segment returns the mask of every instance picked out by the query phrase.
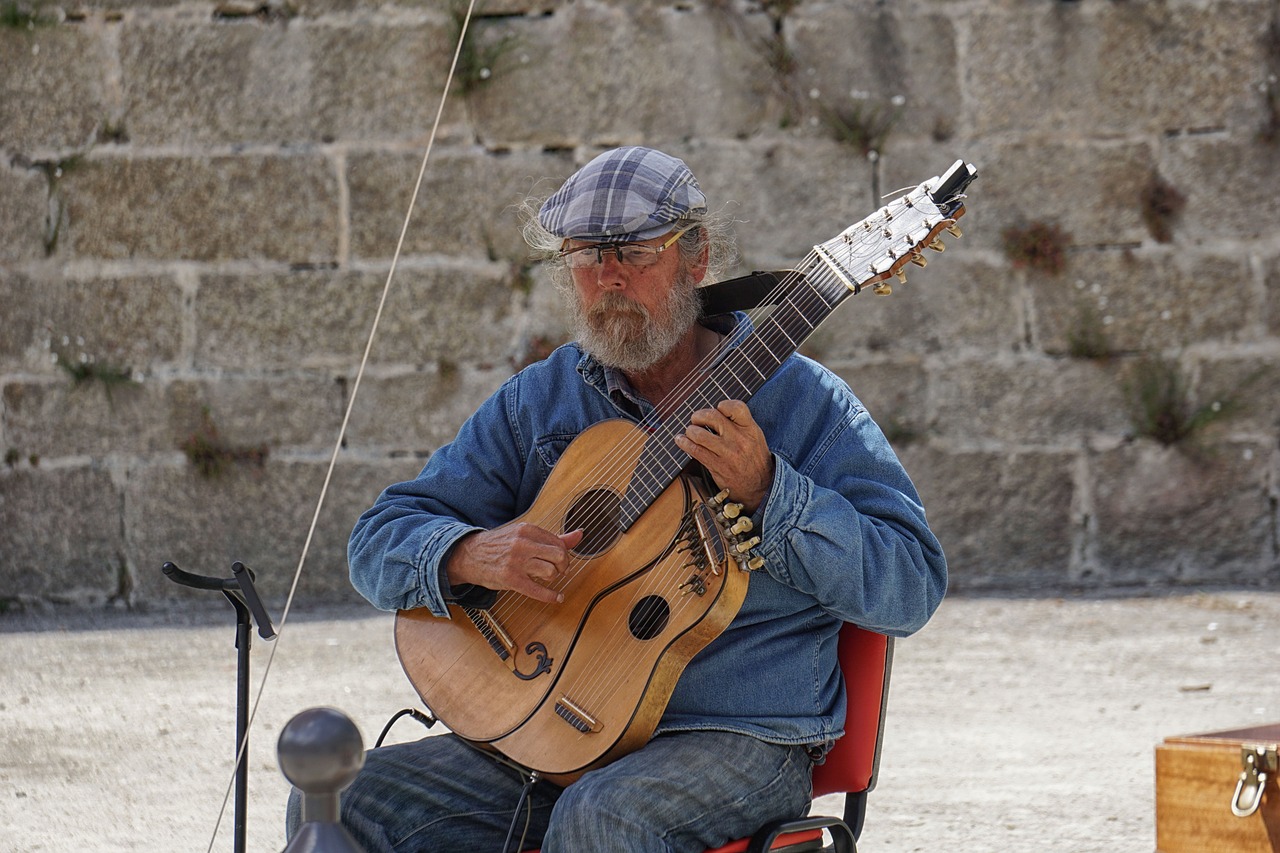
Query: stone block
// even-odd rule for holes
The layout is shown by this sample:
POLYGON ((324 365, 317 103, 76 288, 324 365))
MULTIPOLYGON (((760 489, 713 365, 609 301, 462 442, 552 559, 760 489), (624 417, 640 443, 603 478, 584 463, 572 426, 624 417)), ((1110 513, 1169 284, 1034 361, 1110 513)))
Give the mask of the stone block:
POLYGON ((416 455, 423 457, 454 438, 460 426, 510 373, 504 369, 476 370, 468 368, 437 369, 390 376, 367 376, 362 382, 347 433, 347 447, 364 452, 371 449, 381 452, 416 455))
MULTIPOLYGON (((962 223, 966 245, 1003 251, 1003 231, 1010 227, 1024 227, 1035 222, 1059 225, 1070 236, 1069 246, 1134 245, 1152 240, 1141 216, 1142 197, 1156 168, 1149 146, 1141 143, 1112 143, 1092 145, 1072 145, 1051 141, 998 141, 987 139, 970 145, 962 155, 978 167, 978 177, 968 194, 967 212, 962 223)), ((884 182, 894 186, 897 179, 891 175, 884 182)))
MULTIPOLYGON (((404 255, 451 254, 521 263, 529 254, 520 234, 520 224, 514 207, 530 195, 549 196, 575 168, 567 155, 537 151, 488 152, 474 147, 454 148, 435 148, 428 165, 403 247, 404 255)), ((372 152, 351 154, 348 159, 348 181, 350 189, 351 257, 385 260, 393 256, 421 163, 421 153, 411 154, 372 152)))
POLYGON ((65 376, 56 364, 74 365, 89 362, 116 371, 142 375, 161 365, 169 365, 178 359, 182 344, 183 296, 178 285, 167 276, 137 276, 73 278, 56 274, 7 274, 0 269, 0 304, 5 305, 5 322, 0 328, 0 368, 65 376))
POLYGON ((339 197, 337 169, 325 157, 304 153, 198 157, 90 157, 60 182, 67 205, 68 222, 58 255, 98 259, 267 260, 303 264, 334 263, 339 243, 339 197))
POLYGON ((82 605, 101 605, 120 590, 125 563, 124 528, 122 521, 122 498, 109 472, 98 467, 36 468, 26 466, 0 469, 0 600, 56 601, 82 605))
MULTIPOLYGON (((211 22, 175 17, 153 18, 129 24, 122 35, 120 49, 124 95, 128 108, 128 135, 136 145, 269 143, 293 144, 376 138, 419 140, 430 130, 452 55, 453 41, 441 15, 414 16, 395 25, 312 25, 304 21, 265 24, 252 16, 211 22)), ((462 105, 453 105, 451 121, 460 121, 462 105)))
POLYGON ((294 371, 267 377, 225 377, 218 380, 176 381, 167 387, 166 441, 168 449, 182 448, 192 437, 203 435, 212 427, 220 440, 233 447, 249 448, 266 447, 271 454, 282 449, 294 452, 301 450, 328 452, 337 440, 342 418, 346 384, 328 377, 307 376, 294 371))
POLYGON ((511 39, 493 64, 491 79, 470 94, 471 114, 479 137, 489 145, 497 142, 565 148, 703 137, 742 137, 755 133, 766 120, 772 78, 761 43, 766 30, 762 16, 743 17, 721 5, 717 11, 699 4, 595 3, 565 5, 554 15, 475 21, 477 45, 490 45, 511 39))
MULTIPOLYGON (((4 27, 0 32, 0 80, 4 81, 4 97, 0 99, 0 149, 34 158, 88 148, 111 118, 112 108, 107 90, 110 62, 108 42, 100 34, 74 24, 54 23, 28 28, 4 27)), ((43 16, 52 14, 50 7, 38 6, 43 16)))
POLYGON ((1195 402, 1199 405, 1220 405, 1226 407, 1227 413, 1220 421, 1222 429, 1232 434, 1250 435, 1263 441, 1267 437, 1280 437, 1280 359, 1273 355, 1269 357, 1221 357, 1209 359, 1200 364, 1195 391, 1195 402))
POLYGON ((760 138, 740 142, 731 140, 696 140, 666 147, 667 152, 686 160, 708 198, 709 208, 733 219, 744 269, 781 269, 794 267, 809 254, 814 245, 835 238, 848 226, 860 221, 883 204, 874 198, 871 168, 865 158, 851 148, 829 140, 774 139, 760 138))
POLYGON ((1265 31, 1269 11, 1257 3, 1224 1, 1157 8, 1143 4, 991 4, 978 10, 967 20, 964 79, 971 132, 979 136, 1029 132, 1057 137, 1067 128, 1087 128, 1090 135, 1102 136, 1187 129, 1255 126, 1257 91, 1264 72, 1260 34, 1265 31), (1171 82, 1176 81, 1177 97, 1170 97, 1171 82))
MULTIPOLYGON (((231 578, 230 564, 239 559, 255 571, 257 586, 276 614, 293 581, 329 462, 268 460, 264 467, 236 466, 214 480, 199 476, 190 468, 153 465, 132 472, 127 489, 125 518, 136 599, 143 602, 170 599, 192 601, 208 592, 194 592, 166 580, 159 569, 166 560, 199 574, 231 578)), ((386 484, 415 476, 421 465, 419 460, 401 459, 386 462, 342 463, 335 468, 298 587, 297 601, 358 601, 348 584, 345 545, 356 519, 386 484)))
POLYGON ((929 378, 929 436, 942 436, 950 445, 979 446, 997 441, 1008 446, 1074 448, 1091 435, 1117 435, 1127 430, 1129 419, 1119 366, 1084 360, 1007 356, 977 360, 947 360, 931 368, 929 378))
POLYGON ((1229 343, 1251 338, 1251 318, 1259 314, 1262 306, 1257 305, 1247 259, 1198 253, 1141 250, 1130 252, 1096 252, 1073 254, 1063 275, 1032 274, 1027 276, 1034 306, 1032 324, 1034 340, 1048 353, 1070 352, 1071 341, 1083 334, 1100 334, 1113 352, 1151 352, 1212 342, 1229 343))
MULTIPOLYGON (((45 256, 46 228, 49 213, 48 182, 39 170, 13 167, 6 163, 0 163, 0 264, 34 260, 45 256)), ((0 269, 0 286, 3 286, 4 271, 0 269)))
POLYGON ((927 414, 927 375, 922 359, 909 357, 892 361, 844 362, 829 366, 848 384, 895 447, 900 449, 922 439, 925 434, 927 414))
POLYGON ((1074 453, 1002 450, 947 451, 932 443, 911 446, 902 451, 903 462, 921 494, 931 525, 947 556, 953 591, 1054 588, 1073 582, 1073 545, 1078 524, 1075 513, 1074 453))
POLYGON ((1271 578, 1275 566, 1273 509, 1267 483, 1274 465, 1274 442, 1225 441, 1203 446, 1164 446, 1148 440, 1140 440, 1097 455, 1091 462, 1094 477, 1093 516, 1096 561, 1108 582, 1159 586, 1168 584, 1234 582, 1271 578))
MULTIPOLYGON (((196 359, 199 366, 275 372, 304 368, 330 368, 346 372, 355 369, 362 355, 386 277, 385 272, 314 271, 253 276, 211 275, 202 279, 195 307, 197 329, 196 359)), ((441 361, 494 364, 505 360, 518 322, 513 313, 517 300, 503 265, 493 264, 478 267, 400 266, 396 272, 370 357, 374 365, 416 365, 441 361)))
POLYGON ((886 140, 902 136, 948 138, 963 121, 955 27, 949 15, 928 13, 914 5, 830 4, 797 4, 785 18, 784 37, 796 65, 788 79, 804 100, 803 112, 822 134, 830 132, 831 122, 848 125, 846 132, 875 135, 883 130, 886 140))
POLYGON ((810 339, 804 350, 831 361, 854 359, 865 353, 925 355, 942 352, 1008 352, 1021 345, 1025 337, 1020 285, 1007 269, 992 265, 980 254, 966 254, 969 245, 962 243, 941 254, 925 251, 928 266, 923 270, 909 264, 907 284, 892 281, 893 293, 886 297, 866 289, 843 303, 810 339))
POLYGON ((163 388, 155 381, 121 384, 89 380, 77 383, 68 379, 39 382, 8 382, 3 388, 5 440, 23 455, 35 454, 43 460, 56 457, 85 455, 103 457, 109 454, 147 453, 174 449, 163 388))
POLYGON ((1270 236, 1275 233, 1275 224, 1280 215, 1280 198, 1275 191, 1276 175, 1280 173, 1280 146, 1255 142, 1252 135, 1242 138, 1219 135, 1191 135, 1167 140, 1161 148, 1160 171, 1163 177, 1185 197, 1186 205, 1174 226, 1174 242, 1196 244, 1216 240, 1236 241, 1270 236))

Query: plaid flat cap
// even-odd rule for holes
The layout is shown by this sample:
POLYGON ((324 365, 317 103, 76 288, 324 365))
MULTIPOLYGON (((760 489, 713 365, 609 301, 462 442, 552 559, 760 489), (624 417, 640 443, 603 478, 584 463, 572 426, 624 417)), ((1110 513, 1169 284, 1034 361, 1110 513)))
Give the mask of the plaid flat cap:
POLYGON ((605 151, 573 175, 541 207, 538 218, 541 225, 556 236, 590 241, 637 242, 661 236, 672 230, 676 223, 706 212, 706 200, 694 176, 684 162, 654 149, 639 147, 624 147, 605 151))

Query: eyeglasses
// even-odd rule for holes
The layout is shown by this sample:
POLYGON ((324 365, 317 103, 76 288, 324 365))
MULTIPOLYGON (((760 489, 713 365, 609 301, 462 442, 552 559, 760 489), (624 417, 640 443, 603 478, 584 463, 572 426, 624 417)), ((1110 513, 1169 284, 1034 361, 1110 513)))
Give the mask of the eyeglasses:
POLYGON ((677 231, 663 243, 657 246, 627 244, 623 243, 600 243, 572 249, 562 249, 557 256, 565 261, 568 268, 577 269, 602 264, 606 253, 612 254, 620 264, 635 266, 648 266, 656 264, 661 253, 674 244, 686 233, 697 226, 691 225, 677 231))

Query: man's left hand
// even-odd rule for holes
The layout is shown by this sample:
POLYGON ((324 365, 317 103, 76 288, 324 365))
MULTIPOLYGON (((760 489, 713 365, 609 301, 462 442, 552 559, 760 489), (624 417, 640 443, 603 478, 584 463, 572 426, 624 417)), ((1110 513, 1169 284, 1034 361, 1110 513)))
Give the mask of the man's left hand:
POLYGON ((725 400, 712 409, 696 410, 691 417, 691 423, 684 433, 674 437, 677 446, 706 468, 720 488, 728 490, 730 500, 742 504, 745 514, 754 513, 766 495, 774 476, 774 461, 762 431, 752 417, 746 403, 736 400, 725 400))

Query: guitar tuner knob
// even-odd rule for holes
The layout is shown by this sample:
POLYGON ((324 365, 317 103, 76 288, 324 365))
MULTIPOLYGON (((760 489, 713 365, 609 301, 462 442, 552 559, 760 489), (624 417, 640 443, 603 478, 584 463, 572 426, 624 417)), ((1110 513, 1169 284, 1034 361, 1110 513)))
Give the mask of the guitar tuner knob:
POLYGON ((736 536, 741 534, 750 532, 753 528, 753 523, 749 517, 740 517, 737 521, 730 529, 731 533, 736 536))
POLYGON ((723 490, 705 502, 712 508, 716 508, 722 505, 727 499, 729 495, 728 490, 723 490))
POLYGON ((877 282, 872 285, 873 292, 878 295, 892 295, 892 286, 886 282, 877 282))
POLYGON ((900 283, 905 284, 907 281, 907 276, 906 272, 905 267, 900 267, 895 273, 900 283))
POLYGON ((928 244, 928 248, 929 248, 940 253, 946 250, 945 244, 939 239, 935 238, 932 242, 928 244))
POLYGON ((956 238, 961 238, 963 235, 961 229, 955 223, 946 226, 945 230, 950 234, 956 238))
POLYGON ((732 546, 734 552, 740 555, 745 555, 753 549, 761 541, 759 536, 754 536, 747 540, 739 542, 732 546))
POLYGON ((758 555, 757 555, 750 558, 746 563, 748 570, 753 571, 757 570, 763 567, 765 562, 764 558, 758 555))
POLYGON ((927 267, 928 262, 924 255, 918 251, 912 253, 910 260, 912 263, 922 268, 927 267))
POLYGON ((743 507, 741 503, 726 503, 723 507, 721 514, 724 519, 734 519, 739 516, 743 507))

